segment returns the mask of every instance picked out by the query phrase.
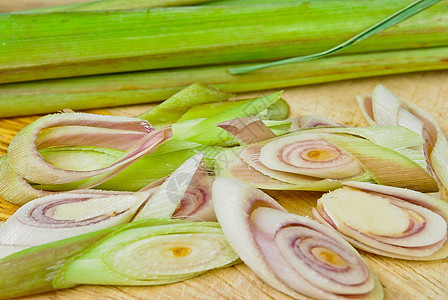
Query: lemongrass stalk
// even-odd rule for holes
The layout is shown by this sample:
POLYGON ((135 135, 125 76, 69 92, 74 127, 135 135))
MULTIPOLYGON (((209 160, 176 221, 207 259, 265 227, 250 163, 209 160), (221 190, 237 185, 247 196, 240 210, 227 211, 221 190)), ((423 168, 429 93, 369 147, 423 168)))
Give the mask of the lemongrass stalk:
POLYGON ((173 122, 178 119, 189 109, 200 104, 227 100, 233 95, 220 90, 208 87, 202 84, 195 83, 182 90, 169 98, 154 108, 138 116, 138 117, 147 121, 154 126, 162 126, 173 122))
POLYGON ((28 13, 34 12, 44 13, 42 12, 79 11, 109 10, 123 10, 130 9, 153 8, 196 5, 209 2, 212 0, 142 0, 133 1, 125 0, 98 0, 96 1, 92 1, 80 3, 75 3, 57 6, 53 6, 33 9, 22 11, 28 13))
POLYGON ((6 299, 71 287, 81 283, 87 283, 94 284, 101 281, 105 283, 127 285, 132 284, 145 285, 164 284, 178 281, 193 277, 210 269, 221 267, 232 263, 238 258, 226 241, 218 224, 213 222, 193 223, 178 220, 156 219, 148 219, 114 227, 27 249, 4 258, 0 260, 1 269, 0 276, 0 299, 6 299), (160 274, 165 270, 159 266, 165 262, 170 253, 168 260, 172 263, 171 274, 160 274), (129 250, 141 247, 147 251, 129 253, 129 250), (173 246, 164 248, 158 245, 159 240, 173 246), (97 268, 94 259, 102 260, 104 264, 97 268), (162 252, 158 255, 144 255, 158 250, 162 252), (82 264, 90 258, 90 264, 82 264), (157 273, 151 279, 151 273, 157 273), (114 259, 121 255, 122 259, 114 259), (78 276, 81 272, 85 276, 78 276), (79 265, 84 265, 80 270, 79 265))
MULTIPOLYGON (((149 19, 147 10, 138 10, 107 12, 77 12, 38 14, 10 14, 0 15, 0 24, 3 33, 0 42, 0 83, 30 80, 166 68, 279 59, 316 52, 322 49, 327 49, 344 41, 402 8, 409 2, 401 0, 390 1, 386 7, 381 0, 350 2, 338 0, 334 1, 313 1, 306 5, 292 4, 240 6, 237 10, 233 6, 151 9, 149 19)), ((397 26, 349 48, 345 53, 371 52, 414 48, 443 46, 448 44, 446 21, 447 3, 441 2, 397 26)))
POLYGON ((229 66, 213 66, 139 72, 61 79, 48 80, 0 85, 0 117, 6 117, 54 112, 66 108, 71 108, 76 110, 110 106, 127 105, 160 101, 166 99, 192 83, 199 82, 210 85, 228 92, 240 92, 301 85, 355 78, 420 71, 448 69, 448 47, 435 48, 395 51, 328 57, 313 61, 284 65, 242 75, 232 75, 227 70, 229 66))
POLYGON ((283 64, 313 60, 335 54, 352 46, 401 22, 430 7, 441 0, 418 0, 414 2, 394 13, 384 19, 347 40, 331 48, 321 52, 301 56, 268 63, 264 63, 248 67, 234 68, 228 70, 233 74, 241 74, 261 69, 275 66, 283 64))

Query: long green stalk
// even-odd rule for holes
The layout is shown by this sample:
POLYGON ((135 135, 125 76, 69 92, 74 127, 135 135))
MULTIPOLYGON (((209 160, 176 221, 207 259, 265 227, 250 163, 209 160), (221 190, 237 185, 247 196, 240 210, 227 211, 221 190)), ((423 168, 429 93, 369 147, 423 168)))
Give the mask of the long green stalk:
POLYGON ((432 48, 337 56, 324 58, 310 62, 303 62, 279 66, 242 75, 233 75, 228 72, 229 66, 213 66, 127 73, 41 81, 9 84, 0 85, 0 117, 6 117, 54 112, 66 108, 71 108, 76 110, 110 106, 127 105, 160 101, 166 99, 183 88, 195 82, 201 82, 231 92, 240 92, 301 85, 346 79, 429 70, 448 69, 448 47, 432 48))
POLYGON ((130 9, 153 8, 194 5, 200 4, 212 1, 213 0, 138 0, 134 1, 130 0, 99 0, 95 1, 69 4, 65 5, 46 7, 23 11, 28 13, 33 12, 40 12, 73 11, 83 11, 106 10, 123 10, 130 9))
MULTIPOLYGON (((260 5, 244 5, 237 9, 233 6, 213 6, 143 10, 46 13, 40 14, 0 14, 0 26, 2 30, 0 41, 0 83, 117 72, 215 64, 272 60, 318 52, 341 43, 407 5, 409 1, 399 0, 389 1, 387 6, 383 1, 349 1, 336 0, 260 5)), ((343 53, 372 52, 448 45, 448 3, 442 2, 403 22, 350 48, 343 53)))

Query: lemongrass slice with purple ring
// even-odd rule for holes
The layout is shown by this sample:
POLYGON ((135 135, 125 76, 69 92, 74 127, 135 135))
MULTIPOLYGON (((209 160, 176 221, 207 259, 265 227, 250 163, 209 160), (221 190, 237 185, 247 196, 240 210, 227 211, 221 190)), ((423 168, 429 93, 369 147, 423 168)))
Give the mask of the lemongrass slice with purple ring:
POLYGON ((283 190, 294 190, 298 188, 295 185, 278 180, 264 174, 255 169, 239 158, 239 152, 234 149, 229 149, 217 156, 215 160, 214 169, 215 176, 220 177, 228 177, 233 178, 245 183, 262 189, 283 190))
MULTIPOLYGON (((138 142, 129 145, 131 151, 118 161, 115 164, 123 165, 135 156, 140 156, 144 154, 143 149, 148 148, 148 144, 153 143, 162 138, 165 132, 161 131, 154 133, 152 127, 146 122, 138 119, 132 118, 75 113, 49 115, 41 118, 30 124, 24 128, 12 139, 8 149, 7 161, 18 174, 31 182, 44 184, 49 183, 56 184, 70 182, 87 178, 99 174, 99 171, 85 171, 79 172, 68 170, 61 170, 50 165, 42 158, 38 152, 38 147, 36 141, 40 132, 45 129, 61 126, 73 125, 126 130, 132 129, 134 131, 146 133, 145 137, 149 136, 153 137, 151 141, 145 141, 144 138, 138 140, 138 142), (136 149, 131 149, 134 144, 136 149)), ((109 171, 112 167, 102 169, 101 173, 109 171)))
MULTIPOLYGON (((326 191, 340 187, 341 187, 341 180, 325 179, 308 176, 275 170, 266 167, 260 160, 260 153, 263 145, 249 145, 241 150, 240 158, 251 167, 263 174, 272 178, 273 179, 295 185, 295 189, 301 190, 326 191)), ((369 176, 365 175, 356 178, 360 180, 370 180, 369 176)), ((353 177, 352 180, 356 180, 353 177)))
POLYGON ((363 167, 351 156, 343 150, 318 135, 310 134, 304 135, 293 135, 276 139, 265 144, 261 150, 260 156, 260 160, 263 164, 271 169, 321 178, 341 179, 359 175, 364 172, 363 167))
POLYGON ((91 232, 129 222, 132 218, 139 207, 148 196, 149 192, 129 193, 124 192, 94 193, 87 192, 83 193, 63 193, 39 198, 26 204, 18 209, 0 228, 0 244, 35 246, 90 232, 91 232))
POLYGON ((318 205, 313 212, 316 218, 324 224, 340 232, 342 236, 356 247, 372 253, 397 258, 413 260, 433 260, 448 257, 447 231, 448 215, 448 204, 441 200, 415 191, 367 183, 351 182, 346 182, 344 188, 328 193, 318 200, 318 205))
POLYGON ((382 299, 383 295, 381 285, 356 251, 333 231, 308 218, 290 214, 273 199, 262 191, 230 178, 216 178, 213 187, 213 201, 217 217, 226 236, 234 249, 245 263, 263 280, 280 291, 297 299, 303 299, 303 294, 317 299, 346 299, 346 297, 357 297, 357 299, 382 299), (295 244, 291 240, 298 241, 297 236, 304 233, 303 237, 312 237, 313 241, 308 244, 308 249, 303 252, 305 256, 300 254, 301 249, 297 249, 295 244), (342 274, 342 269, 349 274, 347 279, 341 274, 338 283, 330 277, 326 277, 326 269, 335 270, 339 268, 342 274), (323 279, 332 281, 333 285, 329 290, 346 291, 344 295, 326 290, 322 281, 317 285, 312 283, 323 279), (308 271, 296 270, 297 264, 306 264, 308 269, 313 270, 311 275, 308 271), (358 283, 345 289, 338 285, 342 282, 358 283), (295 229, 299 229, 291 233, 289 228, 295 229), (294 249, 287 249, 292 244, 294 249), (364 280, 359 278, 361 273, 364 280), (286 245, 281 244, 286 241, 286 245))

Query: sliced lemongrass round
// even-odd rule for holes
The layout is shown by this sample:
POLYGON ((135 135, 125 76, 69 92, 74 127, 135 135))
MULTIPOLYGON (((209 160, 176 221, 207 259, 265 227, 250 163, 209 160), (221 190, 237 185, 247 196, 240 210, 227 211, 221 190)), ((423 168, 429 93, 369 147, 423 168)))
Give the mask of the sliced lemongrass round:
POLYGON ((356 160, 343 150, 318 135, 308 134, 306 135, 294 135, 276 139, 264 145, 261 151, 260 160, 263 164, 272 169, 287 172, 322 178, 338 179, 352 177, 363 173, 363 168, 356 160))
POLYGON ((104 195, 97 193, 90 193, 86 192, 77 194, 71 193, 60 194, 43 197, 27 203, 14 213, 0 228, 0 244, 13 244, 33 246, 47 243, 77 235, 95 231, 129 222, 142 202, 146 200, 148 192, 134 193, 124 193, 117 192, 114 194, 104 195))
MULTIPOLYGON (((290 266, 307 281, 322 290, 337 294, 365 294, 373 290, 375 283, 370 271, 357 252, 343 240, 323 226, 309 219, 269 208, 261 207, 255 209, 251 215, 250 219, 257 228, 270 236, 278 249, 290 266)), ((280 272, 285 266, 275 264, 275 257, 267 257, 270 262, 270 266, 280 272)), ((296 283, 290 282, 291 288, 295 288, 296 283)), ((263 252, 268 256, 269 252, 263 252)))
POLYGON ((226 266, 236 261, 238 257, 229 244, 216 222, 188 222, 180 220, 156 219, 148 219, 129 223, 129 229, 118 231, 95 245, 82 255, 69 263, 60 275, 64 281, 74 283, 97 284, 144 285, 164 284, 184 280, 198 275, 211 269, 226 266))
POLYGON ((130 278, 142 280, 151 278, 155 276, 160 276, 185 275, 191 273, 202 272, 225 265, 229 263, 228 256, 232 251, 226 239, 222 234, 200 233, 195 234, 174 234, 150 237, 145 238, 118 248, 108 253, 105 259, 106 264, 113 270, 130 278), (145 261, 144 265, 141 261, 145 261))
POLYGON ((346 187, 329 193, 319 199, 317 207, 314 211, 315 216, 323 223, 334 228, 339 231, 351 242, 357 247, 377 254, 408 259, 421 259, 426 260, 442 258, 448 256, 447 249, 447 220, 448 205, 441 200, 414 191, 365 183, 348 182, 346 187))
MULTIPOLYGON (((166 130, 162 131, 154 132, 150 125, 144 121, 133 118, 129 118, 88 114, 74 113, 68 113, 66 114, 49 115, 39 119, 22 129, 12 140, 8 148, 8 152, 7 161, 18 174, 31 182, 44 184, 49 183, 56 184, 76 181, 102 174, 125 165, 150 151, 165 138, 166 130), (128 150, 112 165, 103 169, 94 171, 76 171, 59 169, 48 164, 37 151, 38 147, 36 141, 40 132, 45 129, 64 125, 73 125, 93 127, 103 127, 113 129, 132 129, 137 132, 147 133, 136 142, 128 145, 128 150)), ((91 143, 95 143, 92 138, 91 143)))
MULTIPOLYGON (((325 179, 308 176, 281 171, 271 169, 260 162, 260 154, 262 147, 261 145, 251 145, 242 149, 240 153, 240 158, 251 167, 264 175, 268 176, 273 179, 288 183, 294 185, 296 190, 303 190, 326 191, 341 187, 341 181, 332 179, 325 179)), ((364 175, 352 178, 350 180, 358 180, 367 181, 372 179, 366 174, 362 174, 364 175)))
MULTIPOLYGON (((216 214, 225 234, 233 247, 240 257, 259 277, 272 286, 286 294, 298 299, 303 298, 302 294, 319 299, 342 299, 349 296, 361 299, 381 299, 383 295, 381 286, 374 275, 353 248, 335 233, 310 219, 288 213, 273 199, 261 191, 230 178, 216 178, 213 187, 213 200, 216 214), (339 271, 350 269, 351 274, 346 277, 339 275, 339 283, 327 275, 326 268, 339 271), (317 243, 310 243, 307 251, 299 250, 300 239, 298 236, 312 237, 317 243), (328 288, 321 278, 325 278, 333 285, 328 288), (341 282, 348 282, 356 284, 348 284, 346 289, 341 287, 341 282), (299 229, 293 232, 288 228, 299 229), (300 255, 300 251, 308 256, 300 255), (304 262, 306 269, 302 268, 304 262)), ((301 245, 307 247, 307 242, 301 245)))

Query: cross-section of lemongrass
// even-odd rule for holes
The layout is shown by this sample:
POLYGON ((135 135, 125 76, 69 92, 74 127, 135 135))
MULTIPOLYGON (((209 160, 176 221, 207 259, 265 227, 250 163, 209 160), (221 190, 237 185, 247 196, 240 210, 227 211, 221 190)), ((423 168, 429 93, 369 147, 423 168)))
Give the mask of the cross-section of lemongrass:
POLYGON ((54 112, 69 107, 76 110, 100 107, 104 107, 161 101, 165 99, 196 81, 211 85, 229 92, 241 92, 301 85, 346 79, 391 74, 419 71, 444 69, 448 69, 448 49, 444 47, 431 48, 338 56, 324 58, 311 62, 305 62, 288 65, 284 65, 242 75, 233 75, 228 72, 228 66, 210 66, 105 75, 39 81, 0 85, 0 117, 8 117, 12 116, 54 112))
POLYGON ((198 222, 192 223, 180 220, 148 219, 118 226, 27 249, 0 260, 0 299, 6 299, 70 287, 80 284, 96 284, 102 282, 106 284, 135 285, 146 285, 165 284, 190 278, 212 269, 228 265, 236 261, 237 257, 223 235, 218 223, 210 222, 198 222))
POLYGON ((119 232, 97 244, 88 251, 65 266, 54 282, 60 281, 81 284, 109 284, 132 285, 154 285, 171 283, 187 279, 198 275, 210 270, 228 265, 235 261, 238 257, 226 240, 218 223, 210 222, 182 222, 180 223, 155 225, 151 227, 135 228, 123 232, 119 232))
POLYGON ((13 246, 15 245, 31 247, 103 229, 130 222, 139 207, 149 197, 149 192, 131 193, 120 192, 110 193, 97 193, 86 191, 75 193, 67 193, 48 196, 36 199, 19 208, 0 228, 0 244, 13 246))
MULTIPOLYGON (((233 95, 214 88, 208 87, 202 84, 195 83, 182 90, 169 98, 154 108, 136 117, 146 120, 153 126, 163 126, 174 122, 190 109, 200 104, 227 100, 233 95)), ((211 116, 209 114, 205 116, 211 116)))
POLYGON ((354 249, 334 232, 308 218, 289 213, 272 198, 259 190, 230 178, 217 178, 213 185, 213 201, 216 214, 224 232, 230 243, 243 261, 253 270, 255 274, 270 285, 282 292, 297 299, 304 299, 303 295, 319 299, 344 299, 351 297, 356 297, 360 299, 382 299, 383 295, 381 285, 373 273, 354 249))
POLYGON ((122 10, 131 9, 154 8, 167 7, 196 5, 209 2, 212 0, 142 0, 131 1, 127 0, 126 1, 120 0, 96 0, 98 1, 93 1, 78 3, 73 3, 64 5, 39 8, 22 11, 28 13, 33 12, 33 13, 37 12, 42 13, 46 12, 75 11, 84 11, 107 10, 122 10))
POLYGON ((330 192, 322 196, 313 212, 316 218, 327 226, 336 230, 348 241, 358 248, 381 255, 410 260, 433 260, 446 258, 448 254, 447 232, 448 212, 448 204, 444 201, 415 191, 366 183, 354 182, 345 182, 343 188, 330 192))
MULTIPOLYGON (((0 167, 0 185, 1 195, 7 200, 22 204, 34 198, 46 195, 45 191, 40 191, 33 188, 29 183, 48 184, 64 184, 80 181, 76 188, 88 188, 98 185, 133 163, 137 159, 155 150, 158 145, 168 140, 171 136, 171 130, 167 128, 156 131, 145 121, 139 119, 88 114, 69 113, 46 116, 35 121, 20 131, 12 140, 8 149, 7 155, 0 167), (117 138, 121 138, 119 149, 128 148, 108 166, 95 170, 83 170, 83 171, 60 169, 49 164, 38 152, 41 143, 46 146, 55 146, 71 138, 81 145, 95 145, 95 135, 98 139, 98 144, 103 145, 109 143, 102 138, 105 131, 107 136, 111 136, 110 130, 115 130, 117 136, 109 142, 112 146, 117 144, 117 138), (45 129, 64 125, 70 126, 71 130, 65 133, 65 138, 54 139, 50 133, 46 133, 43 137, 39 138, 39 133, 45 129), (93 127, 93 134, 85 134, 85 127, 93 127), (81 126, 81 134, 77 132, 76 126, 81 126), (141 137, 136 140, 136 135, 141 137)), ((55 129, 56 136, 60 136, 60 129, 55 129)))
POLYGON ((422 139, 411 130, 396 126, 388 127, 358 128, 319 128, 303 130, 264 142, 256 144, 224 151, 215 158, 215 175, 220 176, 229 176, 260 188, 269 189, 275 189, 328 190, 340 187, 341 182, 349 180, 364 181, 370 181, 393 186, 406 187, 426 192, 438 190, 437 181, 427 172, 423 152, 408 148, 423 144, 422 139), (337 170, 336 175, 333 169, 333 161, 337 155, 343 156, 342 168, 336 163, 337 170), (283 156, 294 157, 291 167, 283 156), (301 149, 299 154, 294 154, 297 146, 301 149), (298 158, 305 162, 296 166, 298 158), (344 164, 344 160, 348 161, 348 165, 344 164), (328 173, 325 167, 329 169, 328 173))
POLYGON ((424 150, 427 157, 429 171, 436 175, 446 188, 448 185, 448 160, 445 158, 448 157, 448 142, 442 130, 434 118, 421 108, 411 103, 407 103, 401 100, 381 84, 375 88, 372 96, 362 96, 358 97, 358 102, 361 109, 368 122, 372 125, 398 125, 406 127, 420 134, 425 139, 424 150))

